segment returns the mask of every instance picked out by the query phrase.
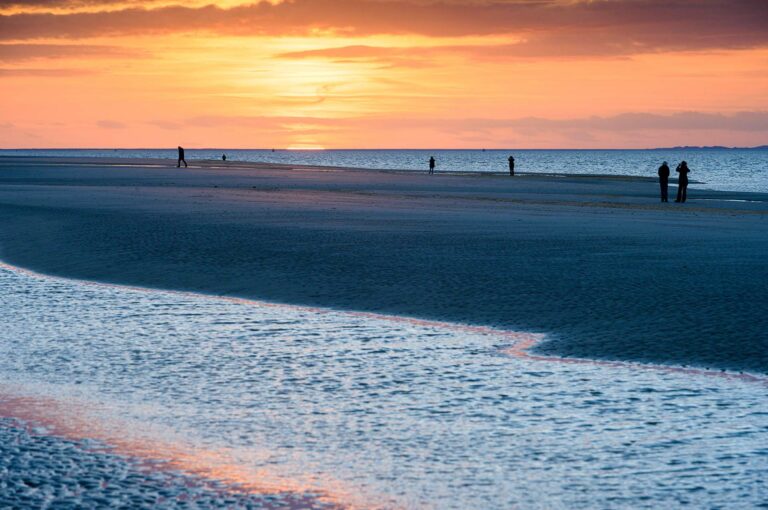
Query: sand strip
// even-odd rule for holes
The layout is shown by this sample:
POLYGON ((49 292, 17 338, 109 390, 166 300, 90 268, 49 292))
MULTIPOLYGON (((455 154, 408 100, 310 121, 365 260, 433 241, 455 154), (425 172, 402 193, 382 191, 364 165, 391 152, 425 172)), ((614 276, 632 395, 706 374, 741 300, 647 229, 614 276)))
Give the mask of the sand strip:
POLYGON ((547 334, 548 341, 535 350, 540 354, 768 373, 768 293, 764 292, 768 273, 763 254, 768 253, 768 204, 765 195, 694 190, 688 204, 658 204, 653 180, 568 177, 435 176, 375 171, 303 168, 295 170, 263 165, 181 169, 164 167, 161 162, 102 162, 3 158, 0 162, 0 256, 12 264, 55 275, 156 288, 174 289, 285 303, 370 312, 547 334))

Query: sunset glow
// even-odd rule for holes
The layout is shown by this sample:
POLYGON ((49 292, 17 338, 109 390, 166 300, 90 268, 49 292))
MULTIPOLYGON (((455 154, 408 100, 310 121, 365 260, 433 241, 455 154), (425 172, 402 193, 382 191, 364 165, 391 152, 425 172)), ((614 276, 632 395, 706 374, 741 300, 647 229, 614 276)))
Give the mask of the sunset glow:
POLYGON ((514 147, 531 148, 646 147, 680 145, 756 145, 768 143, 768 2, 756 0, 649 0, 545 1, 293 0, 274 2, 75 1, 10 1, 0 7, 0 147, 138 147, 323 148, 514 147))

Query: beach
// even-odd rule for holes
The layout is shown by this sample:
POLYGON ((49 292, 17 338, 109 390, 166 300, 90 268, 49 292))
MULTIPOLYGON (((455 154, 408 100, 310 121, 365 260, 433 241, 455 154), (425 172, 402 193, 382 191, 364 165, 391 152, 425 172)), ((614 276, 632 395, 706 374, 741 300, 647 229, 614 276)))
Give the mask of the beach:
POLYGON ((451 176, 308 167, 292 168, 209 162, 178 170, 167 161, 4 159, 0 160, 0 257, 8 263, 54 275, 143 286, 399 315, 545 333, 551 338, 539 351, 564 356, 666 363, 764 373, 768 370, 766 266, 763 255, 768 252, 768 194, 694 190, 687 204, 659 204, 655 179, 552 176, 451 176))
MULTIPOLYGON (((115 471, 132 474, 134 466, 113 454, 146 459, 148 450, 188 474, 204 505, 272 507, 448 508, 477 507, 573 508, 719 504, 746 508, 765 500, 765 387, 768 370, 768 263, 768 194, 690 189, 687 204, 660 203, 655 178, 565 175, 441 174, 194 160, 186 170, 167 160, 2 157, 0 161, 0 277, 6 327, 0 335, 0 408, 3 416, 51 427, 36 436, 15 421, 1 422, 0 431, 17 443, 89 457, 97 472, 84 478, 102 480, 115 471), (115 454, 72 450, 88 437, 115 447, 115 454), (275 482, 241 493, 243 479, 275 482), (191 454, 184 440, 216 455, 191 454), (226 485, 208 487, 208 478, 226 485)), ((142 485, 140 473, 120 476, 111 497, 156 503, 187 483, 175 473, 142 485)))

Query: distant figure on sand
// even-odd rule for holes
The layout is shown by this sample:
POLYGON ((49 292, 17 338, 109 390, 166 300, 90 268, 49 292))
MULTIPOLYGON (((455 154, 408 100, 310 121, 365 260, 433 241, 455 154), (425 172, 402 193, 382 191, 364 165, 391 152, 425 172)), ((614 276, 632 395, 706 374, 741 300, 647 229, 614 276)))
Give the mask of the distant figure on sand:
POLYGON ((434 174, 435 165, 435 161, 434 157, 430 157, 429 164, 429 175, 434 174))
POLYGON ((226 154, 222 154, 222 161, 226 162, 227 158, 226 154))
POLYGON ((509 166, 509 170, 510 176, 514 176, 515 160, 513 156, 511 156, 508 158, 509 166))
POLYGON ((670 172, 669 166, 665 160, 662 165, 659 167, 658 172, 660 188, 661 196, 661 202, 668 202, 668 183, 670 172))
POLYGON ((677 197, 676 202, 682 203, 686 202, 687 196, 688 178, 688 174, 690 170, 687 165, 687 161, 683 161, 677 166, 676 170, 679 174, 679 179, 677 197))
POLYGON ((184 149, 180 146, 178 146, 178 158, 177 167, 178 169, 183 161, 185 168, 189 167, 188 166, 187 163, 185 159, 185 154, 184 149))

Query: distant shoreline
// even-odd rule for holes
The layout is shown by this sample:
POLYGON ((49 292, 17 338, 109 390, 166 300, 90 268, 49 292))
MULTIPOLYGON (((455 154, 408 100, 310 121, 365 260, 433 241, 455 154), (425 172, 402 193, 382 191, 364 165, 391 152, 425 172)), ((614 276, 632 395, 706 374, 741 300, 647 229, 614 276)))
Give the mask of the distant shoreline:
MULTIPOLYGON (((273 169, 364 172, 413 175, 419 170, 316 165, 306 165, 230 160, 223 162, 219 160, 188 158, 189 168, 199 168, 229 170, 246 169, 258 170, 263 169, 273 169)), ((150 167, 170 168, 175 167, 176 159, 164 159, 105 157, 80 157, 72 158, 36 156, 14 156, 0 155, 0 161, 16 158, 26 160, 33 164, 44 162, 54 165, 115 166, 150 167)), ((593 174, 525 172, 517 171, 514 177, 527 179, 536 178, 546 179, 551 178, 598 179, 644 182, 656 182, 657 178, 640 176, 608 174, 593 174)), ((488 171, 484 172, 472 171, 447 171, 439 174, 444 177, 467 177, 471 178, 492 177, 498 177, 509 178, 509 173, 502 171, 488 171)), ((696 180, 691 180, 691 184, 697 184, 696 180)), ((676 182, 673 177, 670 182, 676 182)))
MULTIPOLYGON (((188 159, 190 168, 201 168, 227 170, 248 169, 254 170, 269 169, 304 170, 383 173, 388 174, 418 174, 419 170, 410 169, 374 168, 323 165, 317 164, 312 165, 243 161, 231 159, 225 162, 212 159, 188 159)), ((27 156, 18 156, 0 155, 0 162, 18 159, 35 164, 46 162, 53 165, 116 166, 147 167, 168 168, 175 167, 176 160, 171 158, 159 158, 107 157, 98 156, 88 157, 27 156)), ((541 180, 558 179, 592 180, 596 179, 617 182, 634 182, 655 183, 659 180, 654 175, 644 176, 613 174, 600 174, 553 172, 536 172, 516 171, 515 179, 537 179, 541 180)), ((440 172, 441 177, 495 178, 509 179, 509 174, 504 171, 452 171, 440 172)), ((690 185, 703 185, 707 183, 691 178, 690 185)), ((671 177, 669 183, 677 184, 677 178, 671 177)), ((734 191, 734 193, 754 193, 750 192, 734 191)))
MULTIPOLYGON (((690 150, 768 150, 768 144, 749 147, 725 146, 682 146, 638 148, 438 148, 334 148, 312 149, 293 149, 272 147, 258 148, 251 147, 247 148, 237 147, 187 147, 187 150, 214 151, 256 151, 303 152, 345 151, 462 151, 496 152, 560 151, 667 151, 690 150)), ((170 147, 68 147, 64 148, 48 147, 31 147, 27 148, 0 148, 0 151, 123 151, 157 151, 162 150, 173 151, 177 149, 170 147)))

